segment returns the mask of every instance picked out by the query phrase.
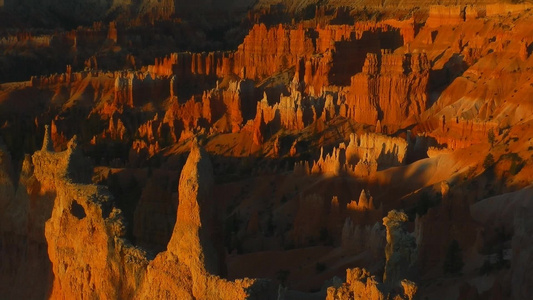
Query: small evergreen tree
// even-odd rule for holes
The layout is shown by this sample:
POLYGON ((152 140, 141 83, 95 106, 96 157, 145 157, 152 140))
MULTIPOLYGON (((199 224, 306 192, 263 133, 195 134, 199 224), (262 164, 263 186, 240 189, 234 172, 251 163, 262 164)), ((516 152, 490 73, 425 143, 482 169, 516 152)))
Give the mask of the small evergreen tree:
POLYGON ((483 167, 486 169, 488 169, 493 166, 495 162, 494 159, 493 155, 490 152, 485 158, 485 159, 483 163, 483 167))
POLYGON ((490 129, 488 132, 488 136, 487 134, 488 141, 491 145, 491 147, 493 147, 495 139, 495 135, 493 129, 490 129))
POLYGON ((464 265, 462 257, 462 251, 457 241, 454 239, 449 245, 447 250, 446 255, 443 266, 443 270, 445 274, 456 274, 460 273, 464 265))
POLYGON ((321 273, 325 271, 326 267, 326 265, 322 263, 318 262, 317 262, 315 266, 315 268, 317 272, 317 273, 321 273))
POLYGON ((513 160, 510 167, 509 171, 511 175, 515 175, 519 173, 523 166, 522 162, 514 160, 513 160))
POLYGON ((286 287, 287 285, 287 280, 290 274, 290 271, 288 270, 280 270, 276 273, 276 277, 278 281, 279 281, 282 286, 286 287))
POLYGON ((433 206, 432 200, 430 195, 426 192, 424 191, 417 202, 415 208, 416 213, 420 216, 422 216, 426 214, 429 208, 433 206))
POLYGON ((480 269, 479 272, 480 275, 485 275, 490 273, 492 269, 492 265, 491 265, 489 257, 486 257, 483 263, 483 264, 480 269))

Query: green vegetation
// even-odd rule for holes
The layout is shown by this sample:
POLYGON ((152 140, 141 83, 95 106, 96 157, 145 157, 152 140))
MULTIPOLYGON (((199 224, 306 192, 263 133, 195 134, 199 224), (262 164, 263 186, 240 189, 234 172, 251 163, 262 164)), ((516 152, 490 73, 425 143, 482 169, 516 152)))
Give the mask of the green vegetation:
POLYGON ((276 277, 278 281, 279 281, 282 286, 287 286, 287 280, 290 274, 290 271, 288 270, 280 270, 276 273, 276 277))
POLYGON ((491 168, 494 164, 495 163, 494 158, 494 156, 490 153, 488 153, 484 160, 483 165, 484 168, 487 169, 491 168))
POLYGON ((491 149, 494 145, 495 139, 495 135, 493 129, 491 129, 488 131, 487 138, 488 136, 488 141, 491 145, 491 149))
POLYGON ((326 265, 322 263, 318 262, 317 262, 315 266, 315 268, 317 272, 317 273, 321 273, 325 271, 326 267, 326 265))
POLYGON ((492 265, 490 262, 490 258, 488 257, 486 257, 483 263, 483 264, 480 268, 479 273, 480 275, 484 275, 489 274, 492 270, 492 265))
POLYGON ((420 197, 416 204, 415 211, 419 216, 422 216, 426 214, 429 209, 430 208, 434 207, 440 203, 442 196, 439 192, 433 198, 428 192, 424 191, 425 192, 422 192, 420 197))
POLYGON ((462 257, 462 251, 457 241, 454 238, 448 247, 443 265, 443 270, 445 274, 450 274, 455 275, 460 273, 464 265, 462 257))
POLYGON ((329 233, 328 229, 324 227, 323 226, 320 230, 320 234, 319 239, 322 244, 328 246, 332 246, 333 244, 333 239, 331 235, 329 233))
POLYGON ((508 153, 503 155, 502 155, 501 159, 510 160, 511 164, 509 170, 510 175, 514 175, 518 174, 525 164, 521 157, 516 153, 508 153))
POLYGON ((407 210, 407 212, 410 221, 414 221, 417 215, 421 217, 427 214, 428 210, 439 205, 442 200, 442 196, 440 192, 435 193, 426 191, 421 192, 418 199, 414 205, 407 210))

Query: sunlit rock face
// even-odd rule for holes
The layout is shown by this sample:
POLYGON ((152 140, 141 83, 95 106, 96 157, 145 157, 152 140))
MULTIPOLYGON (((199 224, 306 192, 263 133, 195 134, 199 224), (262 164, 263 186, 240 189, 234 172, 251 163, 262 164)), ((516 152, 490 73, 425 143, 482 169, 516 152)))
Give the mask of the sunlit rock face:
POLYGON ((8 299, 61 298, 214 299, 530 299, 531 230, 530 210, 533 140, 533 75, 532 4, 491 1, 389 2, 361 1, 188 1, 5 1, 0 2, 0 56, 0 294, 8 299))
POLYGON ((169 295, 188 298, 242 299, 250 297, 252 290, 266 298, 271 293, 266 282, 248 279, 230 282, 215 275, 224 273, 223 257, 216 249, 215 204, 211 191, 213 183, 212 167, 206 151, 194 145, 182 172, 179 191, 180 199, 175 227, 166 251, 161 253, 154 259, 149 259, 146 252, 134 247, 125 238, 125 227, 121 211, 113 206, 113 197, 105 187, 84 182, 83 172, 88 168, 82 164, 85 159, 78 150, 75 139, 70 142, 65 152, 55 152, 49 148, 50 138, 47 129, 43 149, 33 154, 34 175, 43 192, 53 193, 53 207, 50 218, 46 221, 45 230, 46 241, 53 274, 50 295, 55 298, 66 299, 79 296, 88 297, 106 297, 149 298, 155 295, 169 295))
POLYGON ((355 75, 351 80, 350 90, 347 96, 348 116, 359 122, 374 125, 379 121, 384 125, 401 123, 409 117, 414 115, 418 115, 427 108, 427 87, 429 76, 430 64, 425 53, 419 53, 395 54, 388 51, 382 51, 379 62, 377 54, 368 54, 363 67, 363 72, 355 75))

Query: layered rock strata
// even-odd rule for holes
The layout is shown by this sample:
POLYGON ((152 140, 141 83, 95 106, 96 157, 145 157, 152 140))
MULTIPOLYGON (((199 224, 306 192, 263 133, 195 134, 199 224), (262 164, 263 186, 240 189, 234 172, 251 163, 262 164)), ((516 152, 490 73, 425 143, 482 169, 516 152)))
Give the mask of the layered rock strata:
POLYGON ((352 118, 358 122, 373 125, 380 121, 382 125, 392 125, 399 124, 411 116, 418 115, 427 108, 427 88, 430 65, 425 53, 396 54, 389 51, 382 51, 380 55, 369 53, 366 58, 365 63, 361 72, 352 77, 350 87, 346 96, 347 112, 347 117, 352 118))

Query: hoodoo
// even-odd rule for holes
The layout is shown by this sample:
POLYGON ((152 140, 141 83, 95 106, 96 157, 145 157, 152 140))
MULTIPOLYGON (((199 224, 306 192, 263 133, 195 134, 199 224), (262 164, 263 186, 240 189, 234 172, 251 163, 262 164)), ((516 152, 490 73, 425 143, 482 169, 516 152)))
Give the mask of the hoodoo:
POLYGON ((0 296, 7 299, 71 299, 86 298, 139 299, 503 299, 532 299, 531 207, 533 168, 533 4, 499 0, 396 1, 283 0, 112 1, 0 0, 0 296))

